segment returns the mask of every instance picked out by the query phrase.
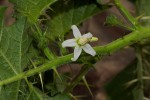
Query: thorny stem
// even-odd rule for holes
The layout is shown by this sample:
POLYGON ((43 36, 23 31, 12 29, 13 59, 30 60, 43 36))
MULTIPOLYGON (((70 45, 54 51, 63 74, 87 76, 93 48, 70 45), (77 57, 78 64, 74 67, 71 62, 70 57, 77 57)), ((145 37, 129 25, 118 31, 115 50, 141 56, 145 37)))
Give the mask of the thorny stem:
MULTIPOLYGON (((106 55, 111 54, 116 51, 123 48, 124 47, 132 44, 138 41, 142 40, 146 38, 150 38, 150 28, 140 28, 140 29, 129 34, 112 42, 107 45, 103 46, 99 46, 95 47, 94 48, 97 53, 97 55, 101 55, 102 56, 106 55)), ((51 60, 51 61, 46 63, 42 65, 37 68, 29 70, 30 71, 23 72, 7 79, 0 81, 0 86, 8 84, 25 78, 31 76, 40 72, 46 71, 48 69, 54 68, 54 66, 57 67, 61 65, 66 64, 72 62, 71 59, 73 55, 74 54, 71 54, 64 56, 56 58, 56 59, 51 60)))
POLYGON ((138 29, 138 25, 139 27, 138 22, 128 11, 121 3, 120 0, 116 0, 114 1, 116 6, 124 17, 127 19, 132 26, 134 30, 138 29))

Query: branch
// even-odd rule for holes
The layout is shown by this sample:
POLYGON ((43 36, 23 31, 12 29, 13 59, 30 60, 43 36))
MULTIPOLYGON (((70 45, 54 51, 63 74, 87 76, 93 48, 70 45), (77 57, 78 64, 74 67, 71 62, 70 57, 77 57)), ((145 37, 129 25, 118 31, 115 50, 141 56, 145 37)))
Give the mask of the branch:
MULTIPOLYGON (((107 45, 103 46, 99 46, 95 47, 94 48, 97 53, 97 55, 101 55, 102 56, 114 53, 114 52, 119 50, 126 46, 130 45, 134 43, 142 40, 146 38, 150 38, 150 28, 142 28, 129 34, 112 42, 107 45)), ((73 55, 74 54, 71 54, 64 56, 56 58, 57 59, 51 60, 51 61, 44 64, 34 69, 29 70, 25 72, 23 72, 21 73, 4 80, 0 81, 0 86, 2 86, 25 78, 31 76, 40 72, 46 71, 46 70, 54 68, 54 66, 55 66, 59 67, 58 66, 72 62, 71 59, 73 55)))
POLYGON ((139 25, 138 26, 138 22, 129 12, 121 3, 120 0, 115 0, 114 2, 116 6, 120 12, 123 16, 123 17, 127 19, 130 24, 131 24, 134 29, 134 30, 138 29, 139 25))

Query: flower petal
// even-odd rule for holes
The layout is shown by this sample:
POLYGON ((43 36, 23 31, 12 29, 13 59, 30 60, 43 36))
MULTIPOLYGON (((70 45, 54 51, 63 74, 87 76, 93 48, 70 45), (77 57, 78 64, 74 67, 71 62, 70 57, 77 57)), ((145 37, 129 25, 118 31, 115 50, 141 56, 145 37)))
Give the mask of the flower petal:
POLYGON ((72 47, 76 46, 76 40, 74 39, 67 39, 69 40, 65 40, 62 44, 62 47, 72 47))
POLYGON ((76 25, 72 25, 71 27, 73 31, 73 34, 75 38, 80 38, 81 36, 81 34, 79 30, 76 25))
POLYGON ((85 46, 84 44, 83 50, 87 53, 93 56, 97 55, 96 54, 95 50, 88 44, 86 44, 85 46))
POLYGON ((89 32, 86 34, 82 35, 82 37, 87 38, 92 38, 93 35, 89 32))
POLYGON ((80 55, 82 51, 82 48, 78 46, 76 46, 74 50, 74 58, 71 58, 72 61, 76 61, 80 55))

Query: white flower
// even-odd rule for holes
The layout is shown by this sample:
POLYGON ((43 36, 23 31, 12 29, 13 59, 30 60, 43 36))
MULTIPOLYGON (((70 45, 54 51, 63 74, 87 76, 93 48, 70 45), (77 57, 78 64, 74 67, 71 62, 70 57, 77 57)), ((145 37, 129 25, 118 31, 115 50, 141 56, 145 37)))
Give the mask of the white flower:
POLYGON ((87 43, 90 42, 99 40, 95 37, 92 37, 92 35, 93 34, 89 33, 82 35, 81 34, 79 30, 76 25, 72 25, 71 27, 73 31, 73 34, 75 38, 74 39, 70 39, 66 40, 62 43, 62 47, 75 47, 74 52, 74 58, 71 58, 72 61, 76 61, 80 55, 82 51, 82 49, 87 53, 93 56, 97 55, 96 54, 96 53, 92 47, 87 43))

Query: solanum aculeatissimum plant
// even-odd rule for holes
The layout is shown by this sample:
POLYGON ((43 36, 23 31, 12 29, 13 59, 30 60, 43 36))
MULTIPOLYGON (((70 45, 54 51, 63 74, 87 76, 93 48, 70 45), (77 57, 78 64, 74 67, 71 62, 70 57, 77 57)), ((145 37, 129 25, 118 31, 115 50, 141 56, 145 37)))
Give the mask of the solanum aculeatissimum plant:
MULTIPOLYGON (((108 92, 108 95, 111 100, 141 100, 145 99, 143 87, 144 87, 143 82, 143 75, 143 65, 142 61, 148 60, 142 58, 143 42, 145 38, 150 38, 150 28, 142 27, 136 18, 133 17, 122 5, 119 0, 114 0, 113 2, 114 4, 125 18, 129 24, 127 25, 120 23, 118 24, 124 25, 131 33, 108 44, 103 46, 97 46, 92 48, 88 43, 96 41, 99 39, 94 37, 90 32, 82 35, 76 25, 78 25, 91 16, 102 11, 107 8, 106 5, 103 9, 102 5, 97 6, 96 2, 92 0, 86 0, 81 2, 81 0, 71 0, 67 1, 55 0, 44 0, 46 1, 38 0, 10 0, 10 2, 14 4, 14 6, 16 21, 12 26, 6 27, 4 24, 4 13, 6 9, 5 7, 0 7, 0 72, 0 100, 45 100, 45 98, 49 100, 60 100, 62 97, 65 100, 71 100, 71 97, 76 98, 71 94, 71 90, 83 79, 85 83, 89 90, 89 87, 84 77, 94 63, 90 60, 88 60, 88 63, 83 61, 85 55, 85 57, 89 56, 90 58, 95 60, 97 56, 103 57, 110 54, 138 41, 140 41, 139 45, 136 45, 137 66, 132 72, 136 73, 136 77, 133 73, 130 75, 137 79, 131 80, 133 79, 128 80, 130 84, 136 82, 134 89, 127 91, 129 93, 124 93, 120 96, 122 87, 122 82, 115 80, 115 85, 111 86, 111 91, 119 89, 114 92, 108 92), (64 79, 63 75, 59 75, 56 68, 62 65, 70 63, 78 63, 78 59, 82 52, 84 50, 87 54, 82 55, 81 60, 83 66, 77 76, 71 81, 64 79), (61 55, 60 52, 51 52, 55 47, 50 44, 57 44, 60 50, 64 47, 74 47, 74 53, 72 54, 61 55), (61 81, 55 77, 45 77, 41 72, 48 71, 46 70, 53 69, 59 77, 61 81), (72 27, 74 37, 73 39, 63 40, 66 34, 72 27), (46 11, 48 3, 52 8, 46 11), (48 18, 46 19, 38 19, 39 17, 45 10, 45 13, 39 18, 48 18), (38 76, 34 76, 34 74, 39 74, 38 76), (142 51, 138 46, 142 47, 142 51), (60 87, 60 83, 64 85, 60 87), (116 93, 117 97, 112 93, 116 93), (121 89, 116 87, 121 86, 121 89), (55 56, 59 54, 59 57, 55 56), (48 80, 45 82, 42 80, 48 80), (118 96, 117 92, 120 94, 118 96), (31 76, 31 78, 27 77, 31 76), (44 77, 44 79, 41 78, 44 77), (138 97, 138 99, 135 98, 138 97)), ((120 81, 124 81, 123 86, 126 82, 122 76, 120 81)), ((116 16, 114 21, 110 22, 118 22, 116 16)), ((113 21, 114 17, 111 17, 113 21)), ((144 0, 140 2, 144 2, 144 0)))

